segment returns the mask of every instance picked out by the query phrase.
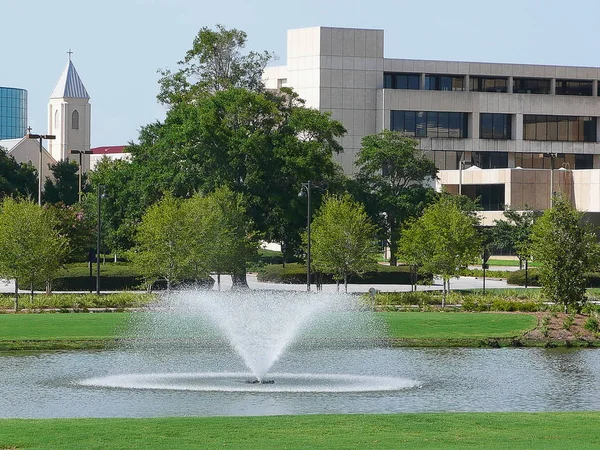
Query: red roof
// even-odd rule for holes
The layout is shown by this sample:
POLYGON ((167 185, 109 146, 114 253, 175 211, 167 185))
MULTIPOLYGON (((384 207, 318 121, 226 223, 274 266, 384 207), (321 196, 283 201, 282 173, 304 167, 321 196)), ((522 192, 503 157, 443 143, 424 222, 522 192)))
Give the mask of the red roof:
POLYGON ((91 148, 92 153, 95 154, 111 154, 124 153, 124 149, 128 146, 103 146, 99 147, 91 148))

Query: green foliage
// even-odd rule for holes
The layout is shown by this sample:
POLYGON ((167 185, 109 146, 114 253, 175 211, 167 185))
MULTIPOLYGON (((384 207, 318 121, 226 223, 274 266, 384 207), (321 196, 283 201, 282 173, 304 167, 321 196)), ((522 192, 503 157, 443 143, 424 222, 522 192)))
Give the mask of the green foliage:
POLYGON ((531 254, 540 264, 539 272, 542 291, 549 300, 562 304, 566 313, 570 307, 579 312, 585 301, 585 292, 587 285, 586 273, 591 269, 595 269, 600 259, 600 248, 595 235, 588 225, 582 223, 582 213, 578 212, 564 197, 555 197, 553 207, 545 211, 541 218, 537 220, 533 228, 531 240, 531 254))
POLYGON ((315 270, 325 273, 331 273, 336 280, 343 280, 346 292, 347 290, 348 276, 354 274, 359 275, 376 267, 378 248, 376 240, 376 227, 369 219, 362 205, 355 201, 347 194, 340 197, 327 195, 322 206, 315 214, 311 236, 312 260, 315 270))
MULTIPOLYGON (((411 281, 411 274, 407 266, 383 266, 378 264, 374 267, 376 270, 366 272, 359 275, 352 275, 348 277, 348 282, 359 284, 409 284, 411 281)), ((304 264, 290 263, 284 267, 281 265, 268 265, 261 267, 258 273, 258 281, 262 282, 283 283, 292 283, 297 284, 306 282, 306 267, 304 264)), ((323 283, 331 283, 336 282, 331 274, 322 274, 322 279, 323 283)), ((431 283, 431 276, 424 275, 420 275, 419 282, 427 283, 431 283)))
POLYGON ((392 256, 390 264, 396 265, 396 247, 401 226, 408 219, 420 215, 425 207, 436 198, 433 189, 427 186, 438 174, 434 163, 419 147, 418 141, 407 137, 398 132, 386 130, 377 134, 365 136, 362 141, 362 147, 357 156, 355 163, 359 170, 356 179, 356 197, 363 201, 372 220, 379 224, 381 235, 390 246, 392 256))
POLYGON ((37 172, 33 164, 17 163, 13 156, 9 156, 4 148, 0 146, 0 201, 5 197, 11 197, 37 198, 38 184, 37 172))
POLYGON ((80 205, 76 205, 68 206, 62 203, 58 203, 53 205, 45 205, 57 219, 58 230, 59 234, 66 237, 69 243, 69 251, 64 262, 87 261, 89 249, 95 248, 96 228, 96 224, 84 210, 80 205))
MULTIPOLYGON (((4 278, 15 279, 19 285, 33 288, 34 283, 50 281, 58 271, 68 252, 68 242, 66 237, 59 234, 59 225, 57 219, 50 210, 43 209, 31 200, 17 201, 7 197, 3 201, 0 206, 0 277, 4 278)), ((18 309, 18 293, 15 299, 15 309, 18 309)))
MULTIPOLYGON (((72 294, 53 294, 49 295, 39 294, 34 295, 33 299, 26 302, 22 306, 31 309, 41 310, 46 309, 65 309, 84 310, 92 308, 134 308, 146 306, 157 300, 157 296, 150 294, 129 292, 115 293, 101 295, 76 293, 72 294)), ((12 303, 12 299, 6 295, 0 295, 0 308, 9 308, 12 303)))
POLYGON ((600 330, 600 326, 599 322, 597 318, 593 316, 589 316, 586 320, 584 324, 584 329, 594 333, 598 333, 600 330))
MULTIPOLYGON (((525 277, 526 273, 524 269, 510 272, 507 278, 507 284, 525 286, 525 277)), ((527 282, 528 286, 540 286, 539 271, 536 269, 528 269, 527 276, 527 282)))
MULTIPOLYGON (((485 270, 486 278, 494 278, 507 279, 514 271, 496 270, 485 270)), ((472 269, 467 268, 460 271, 460 276, 465 276, 476 277, 480 278, 483 277, 483 269, 476 268, 472 269)))
POLYGON ((460 274, 460 270, 477 260, 481 250, 481 241, 476 229, 477 219, 468 213, 461 211, 455 199, 447 195, 442 195, 438 202, 428 207, 421 217, 411 222, 407 228, 403 230, 398 247, 400 261, 416 266, 422 271, 441 275, 444 281, 444 292, 442 305, 445 305, 446 286, 449 279, 460 274))
MULTIPOLYGON (((53 204, 61 203, 67 205, 73 205, 79 201, 79 166, 76 161, 64 160, 49 166, 49 168, 52 173, 52 178, 46 176, 42 198, 43 202, 53 204)), ((87 190, 87 174, 82 174, 82 191, 87 190)))
POLYGON ((159 82, 161 87, 158 98, 161 103, 173 105, 182 102, 186 102, 205 93, 211 93, 232 88, 242 88, 256 91, 264 89, 262 78, 264 69, 273 56, 265 51, 261 53, 250 51, 246 55, 240 54, 246 45, 247 37, 245 32, 235 29, 226 29, 223 25, 217 24, 215 30, 205 27, 201 28, 194 40, 192 48, 187 52, 184 59, 178 63, 181 68, 175 74, 168 70, 160 70, 161 78, 159 82))
POLYGON ((574 322, 575 318, 575 317, 572 313, 564 318, 562 326, 566 331, 570 330, 574 322))
POLYGON ((533 224, 541 215, 541 211, 525 211, 521 212, 508 207, 504 212, 505 220, 495 220, 492 235, 494 247, 510 251, 515 251, 521 262, 531 257, 530 247, 531 243, 531 235, 533 224))

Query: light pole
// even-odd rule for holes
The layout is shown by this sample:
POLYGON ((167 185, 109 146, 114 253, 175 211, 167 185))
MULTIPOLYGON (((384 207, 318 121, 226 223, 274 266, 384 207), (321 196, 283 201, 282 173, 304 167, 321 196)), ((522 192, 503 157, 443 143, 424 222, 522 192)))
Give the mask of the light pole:
POLYGON ((82 164, 82 159, 84 154, 90 154, 94 153, 90 150, 70 150, 70 154, 78 154, 79 156, 79 166, 78 187, 78 199, 81 204, 82 196, 82 173, 83 169, 82 164))
POLYGON ((104 196, 104 191, 103 193, 104 186, 98 184, 97 191, 97 201, 98 205, 97 214, 97 234, 96 257, 96 294, 99 295, 100 293, 100 252, 101 230, 101 201, 104 196))
POLYGON ((43 153, 43 149, 42 140, 45 139, 49 140, 56 139, 56 136, 47 134, 48 135, 33 134, 29 133, 25 136, 29 139, 39 139, 39 164, 38 175, 39 179, 38 188, 38 205, 42 206, 41 205, 42 179, 43 153))
POLYGON ((311 288, 311 270, 310 266, 311 260, 310 252, 311 248, 311 195, 312 183, 310 179, 307 183, 302 183, 302 187, 299 196, 307 195, 307 263, 307 291, 310 292, 311 288))

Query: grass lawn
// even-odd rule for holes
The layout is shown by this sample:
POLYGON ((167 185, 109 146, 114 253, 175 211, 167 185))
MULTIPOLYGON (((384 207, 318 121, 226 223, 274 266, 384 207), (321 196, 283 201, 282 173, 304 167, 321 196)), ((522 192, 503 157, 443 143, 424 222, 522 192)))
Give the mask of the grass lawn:
POLYGON ((119 330, 127 325, 129 313, 83 313, 73 314, 49 313, 45 314, 0 314, 0 341, 5 340, 92 340, 111 339, 117 337, 119 330))
POLYGON ((497 338, 518 336, 536 326, 537 320, 533 315, 525 314, 464 313, 423 312, 419 313, 380 313, 385 319, 388 325, 390 337, 394 338, 417 339, 442 339, 497 338))
POLYGON ((133 419, 84 419, 0 420, 0 449, 20 450, 49 449, 179 449, 316 449, 462 449, 467 448, 490 449, 587 449, 600 447, 600 412, 575 412, 571 413, 470 413, 436 414, 360 415, 313 415, 297 416, 133 419))
MULTIPOLYGON (((379 313, 387 323, 390 337, 395 338, 418 339, 491 338, 517 336, 536 325, 536 317, 525 314, 463 313, 443 313, 437 312, 399 313, 379 313)), ((0 341, 29 340, 93 340, 112 339, 120 336, 127 326, 129 313, 96 313, 56 314, 0 314, 0 341)))

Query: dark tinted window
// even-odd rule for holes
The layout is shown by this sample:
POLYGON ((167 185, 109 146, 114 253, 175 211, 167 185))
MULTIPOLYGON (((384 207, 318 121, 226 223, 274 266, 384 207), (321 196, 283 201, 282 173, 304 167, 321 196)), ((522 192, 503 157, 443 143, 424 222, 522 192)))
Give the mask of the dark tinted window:
POLYGON ((508 152, 472 152, 472 163, 482 169, 508 168, 508 152))
POLYGON ((575 154, 575 169, 593 169, 593 155, 589 154, 575 154))
POLYGON ((420 74, 398 73, 393 73, 389 72, 384 74, 384 89, 411 89, 418 90, 420 83, 420 74))
POLYGON ((530 115, 524 115, 523 139, 527 140, 560 141, 596 142, 596 117, 560 116, 530 115))
POLYGON ((425 90, 431 90, 454 91, 464 91, 464 76, 440 75, 426 75, 425 80, 425 90))
POLYGON ((484 77, 471 76, 469 81, 470 85, 470 90, 478 92, 496 92, 507 93, 508 78, 484 77))
POLYGON ((480 113, 480 139, 511 139, 511 115, 507 114, 502 114, 480 113))
POLYGON ((571 95, 590 96, 592 95, 593 83, 592 81, 582 80, 563 80, 557 79, 556 84, 556 95, 571 95))
POLYGON ((550 94, 550 79, 526 78, 514 78, 514 83, 513 92, 516 93, 539 94, 550 94))
POLYGON ((444 112, 391 111, 391 129, 394 131, 399 131, 408 136, 421 137, 437 137, 466 138, 468 126, 468 113, 444 112))

